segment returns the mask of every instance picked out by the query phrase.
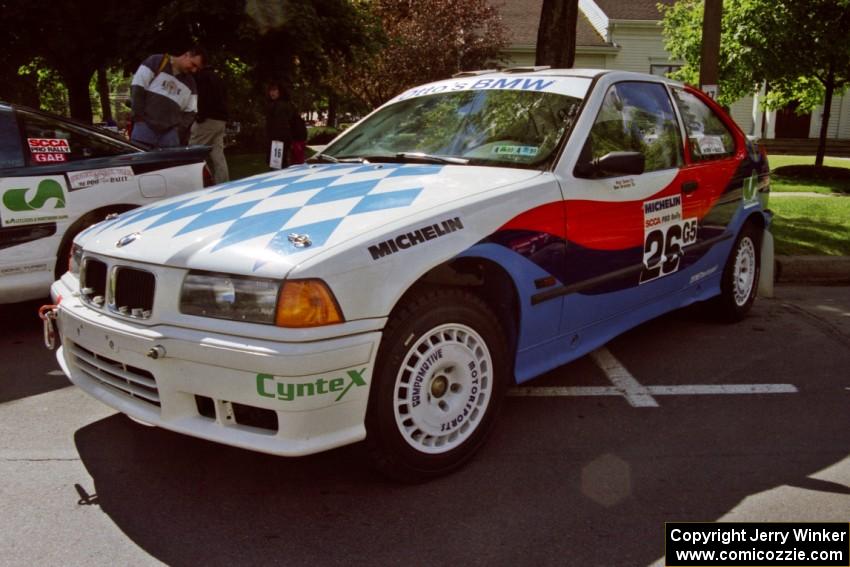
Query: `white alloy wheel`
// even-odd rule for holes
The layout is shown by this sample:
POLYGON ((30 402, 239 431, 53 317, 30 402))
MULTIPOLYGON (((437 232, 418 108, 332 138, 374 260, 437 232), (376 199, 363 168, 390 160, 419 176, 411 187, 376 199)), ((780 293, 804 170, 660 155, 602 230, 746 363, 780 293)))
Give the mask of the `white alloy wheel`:
POLYGON ((440 454, 448 452, 462 444, 473 435, 485 416, 493 389, 493 362, 486 342, 473 328, 459 323, 450 323, 440 325, 419 336, 417 341, 410 346, 396 375, 393 400, 396 425, 403 438, 412 448, 423 453, 440 454))
POLYGON ((756 272, 756 251, 755 246, 752 240, 748 235, 740 240, 736 253, 733 276, 734 296, 735 304, 740 307, 744 306, 750 299, 755 284, 756 272))

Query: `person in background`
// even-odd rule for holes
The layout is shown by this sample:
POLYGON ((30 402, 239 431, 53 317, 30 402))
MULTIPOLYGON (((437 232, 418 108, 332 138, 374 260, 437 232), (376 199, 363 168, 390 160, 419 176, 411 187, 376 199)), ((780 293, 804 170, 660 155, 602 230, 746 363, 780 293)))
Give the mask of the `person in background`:
POLYGON ((172 147, 180 145, 180 129, 187 131, 193 120, 197 111, 197 88, 193 75, 202 68, 205 61, 205 53, 200 47, 194 46, 177 57, 167 54, 156 54, 150 56, 142 62, 132 80, 131 89, 133 124, 131 139, 150 148, 172 147))
POLYGON ((291 146, 290 163, 291 165, 304 163, 305 159, 305 150, 308 136, 306 124, 299 112, 293 111, 291 117, 290 125, 291 139, 292 139, 291 146))
POLYGON ((197 84, 198 98, 198 111, 195 121, 192 125, 189 144, 193 145, 197 144, 212 146, 212 150, 208 158, 208 163, 213 174, 215 184, 223 183, 229 180, 229 174, 227 162, 224 153, 224 143, 226 124, 228 117, 225 87, 221 78, 212 68, 206 67, 198 72, 195 78, 197 84))
POLYGON ((283 142, 284 146, 282 163, 281 167, 285 169, 288 165, 288 156, 292 140, 290 127, 291 115, 292 111, 288 102, 285 98, 280 83, 271 83, 268 88, 268 98, 266 114, 266 134, 269 151, 269 161, 271 161, 271 149, 273 140, 283 142))

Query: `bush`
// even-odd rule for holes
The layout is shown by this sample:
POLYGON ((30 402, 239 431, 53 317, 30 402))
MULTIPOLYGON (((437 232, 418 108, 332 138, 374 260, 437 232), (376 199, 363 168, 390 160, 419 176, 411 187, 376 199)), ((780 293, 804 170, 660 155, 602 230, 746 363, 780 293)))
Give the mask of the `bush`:
POLYGON ((819 167, 812 165, 789 165, 775 168, 771 173, 791 179, 802 179, 822 181, 841 181, 850 182, 850 168, 823 166, 819 167))

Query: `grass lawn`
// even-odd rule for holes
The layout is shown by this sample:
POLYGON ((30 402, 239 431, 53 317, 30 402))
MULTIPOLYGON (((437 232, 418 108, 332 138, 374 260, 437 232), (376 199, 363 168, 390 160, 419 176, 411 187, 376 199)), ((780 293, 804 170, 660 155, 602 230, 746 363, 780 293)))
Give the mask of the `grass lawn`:
POLYGON ((231 155, 226 153, 226 157, 228 164, 229 176, 231 180, 235 180, 261 173, 270 171, 266 154, 257 153, 255 154, 235 154, 231 155))
POLYGON ((774 175, 771 179, 771 191, 783 193, 806 192, 810 192, 828 195, 846 193, 850 193, 847 182, 819 180, 815 181, 796 179, 789 179, 774 175))
POLYGON ((795 255, 850 255, 850 197, 832 197, 828 198, 808 197, 789 197, 771 198, 769 207, 775 214, 771 230, 775 237, 776 254, 795 255))
MULTIPOLYGON (((814 165, 815 160, 815 156, 780 155, 768 155, 768 161, 771 169, 775 169, 779 167, 794 165, 814 165)), ((850 158, 843 158, 825 157, 824 162, 825 166, 850 168, 850 158)))
MULTIPOLYGON (((226 152, 226 156, 228 164, 229 176, 231 180, 236 180, 253 175, 272 171, 268 164, 268 157, 265 153, 231 154, 226 152)), ((305 157, 310 158, 315 152, 308 147, 305 150, 305 157)))

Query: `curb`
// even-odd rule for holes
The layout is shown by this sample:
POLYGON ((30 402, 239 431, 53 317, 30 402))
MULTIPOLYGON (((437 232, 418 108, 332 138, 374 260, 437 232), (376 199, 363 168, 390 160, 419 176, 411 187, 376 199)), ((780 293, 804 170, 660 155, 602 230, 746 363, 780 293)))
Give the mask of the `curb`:
POLYGON ((816 284, 837 285, 850 285, 850 256, 794 256, 776 255, 775 282, 782 283, 816 284))

